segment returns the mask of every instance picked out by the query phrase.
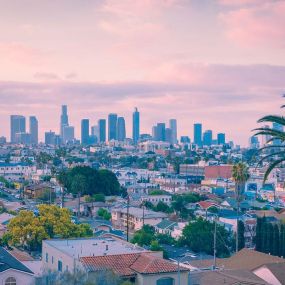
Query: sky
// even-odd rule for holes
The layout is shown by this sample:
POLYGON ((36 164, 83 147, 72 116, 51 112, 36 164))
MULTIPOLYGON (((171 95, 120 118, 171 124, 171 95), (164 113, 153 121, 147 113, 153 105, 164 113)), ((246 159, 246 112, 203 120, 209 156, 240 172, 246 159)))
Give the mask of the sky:
POLYGON ((131 136, 131 117, 135 106, 141 113, 141 133, 150 133, 152 126, 158 122, 168 122, 172 117, 178 120, 178 134, 193 137, 193 123, 202 122, 204 130, 213 128, 214 134, 225 131, 228 140, 246 146, 259 117, 269 114, 282 114, 279 106, 285 102, 282 96, 285 92, 285 0, 63 0, 0 0, 0 134, 9 137, 9 118, 10 114, 35 115, 38 119, 41 140, 47 130, 59 131, 60 106, 67 103, 69 110, 70 124, 75 126, 77 138, 80 136, 80 119, 89 117, 91 125, 95 125, 99 118, 107 118, 108 113, 115 112, 125 117, 127 122, 127 135, 131 136))

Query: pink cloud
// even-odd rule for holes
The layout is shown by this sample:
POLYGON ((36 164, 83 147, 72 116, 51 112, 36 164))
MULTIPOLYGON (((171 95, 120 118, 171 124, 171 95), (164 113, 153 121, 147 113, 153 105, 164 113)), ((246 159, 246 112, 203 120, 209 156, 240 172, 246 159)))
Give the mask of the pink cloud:
MULTIPOLYGON (((254 6, 236 9, 221 13, 220 17, 226 28, 226 34, 231 40, 243 46, 262 46, 280 48, 285 48, 285 16, 284 18, 285 10, 285 1, 266 1, 254 6)), ((247 3, 251 1, 243 1, 247 3)))
POLYGON ((11 62, 19 64, 30 65, 38 65, 42 64, 45 58, 44 53, 41 51, 35 48, 22 44, 18 43, 14 43, 0 42, 0 56, 1 62, 11 62))

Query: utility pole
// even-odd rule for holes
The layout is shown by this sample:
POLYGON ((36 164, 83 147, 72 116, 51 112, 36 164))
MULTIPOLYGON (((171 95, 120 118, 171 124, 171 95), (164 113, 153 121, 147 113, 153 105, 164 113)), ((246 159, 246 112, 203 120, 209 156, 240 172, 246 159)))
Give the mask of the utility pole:
POLYGON ((130 203, 129 194, 127 197, 127 241, 129 241, 129 201, 130 203))
POLYGON ((217 269, 216 268, 216 241, 217 229, 217 225, 216 218, 215 216, 214 225, 214 261, 213 270, 217 269))
POLYGON ((143 211, 143 228, 145 224, 145 202, 144 200, 142 205, 143 211))

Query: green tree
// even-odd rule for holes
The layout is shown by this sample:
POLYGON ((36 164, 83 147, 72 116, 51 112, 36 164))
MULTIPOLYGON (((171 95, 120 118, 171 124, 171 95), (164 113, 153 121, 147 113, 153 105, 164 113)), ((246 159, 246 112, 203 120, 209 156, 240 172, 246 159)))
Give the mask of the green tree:
MULTIPOLYGON (((241 162, 239 162, 233 166, 232 175, 235 182, 235 193, 237 205, 237 218, 239 222, 239 218, 240 204, 243 199, 245 188, 246 181, 249 179, 249 174, 248 167, 245 163, 241 162)), ((239 250, 238 237, 236 240, 236 252, 239 250)), ((239 223, 237 223, 237 237, 239 236, 239 223)))
MULTIPOLYGON (((213 254, 214 242, 214 227, 215 227, 214 223, 208 221, 201 218, 189 223, 183 230, 183 234, 179 242, 181 245, 185 245, 195 252, 204 252, 208 254, 213 254)), ((230 233, 223 227, 217 224, 217 243, 216 247, 217 251, 217 256, 222 257, 229 256, 230 250, 232 243, 232 239, 230 233)))
POLYGON ((150 246, 151 243, 154 237, 155 232, 153 227, 148 225, 144 225, 141 230, 136 231, 131 241, 132 243, 137 244, 141 246, 150 246))
POLYGON ((111 219, 111 215, 110 212, 109 212, 105 209, 104 208, 100 208, 97 212, 97 214, 100 218, 101 217, 106 220, 110 220, 111 219))
POLYGON ((238 223, 238 229, 239 227, 238 236, 238 250, 240 250, 244 248, 245 246, 245 237, 244 239, 245 227, 243 221, 239 220, 238 223))

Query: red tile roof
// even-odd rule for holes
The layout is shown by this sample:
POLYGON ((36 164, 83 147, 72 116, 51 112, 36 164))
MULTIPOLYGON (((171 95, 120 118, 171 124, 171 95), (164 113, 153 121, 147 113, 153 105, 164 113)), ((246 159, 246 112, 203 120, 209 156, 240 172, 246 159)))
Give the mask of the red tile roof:
POLYGON ((201 208, 206 210, 207 209, 213 206, 215 207, 219 207, 217 204, 211 201, 201 201, 197 203, 201 208))
MULTIPOLYGON (((109 255, 104 256, 100 256, 82 257, 80 260, 85 267, 90 271, 95 271, 104 269, 108 269, 112 270, 116 273, 121 276, 132 276, 137 273, 146 274, 165 273, 170 272, 177 272, 178 268, 176 264, 171 263, 171 262, 161 258, 155 256, 151 253, 135 253, 133 254, 109 255)), ((182 272, 188 269, 181 267, 182 272)))

